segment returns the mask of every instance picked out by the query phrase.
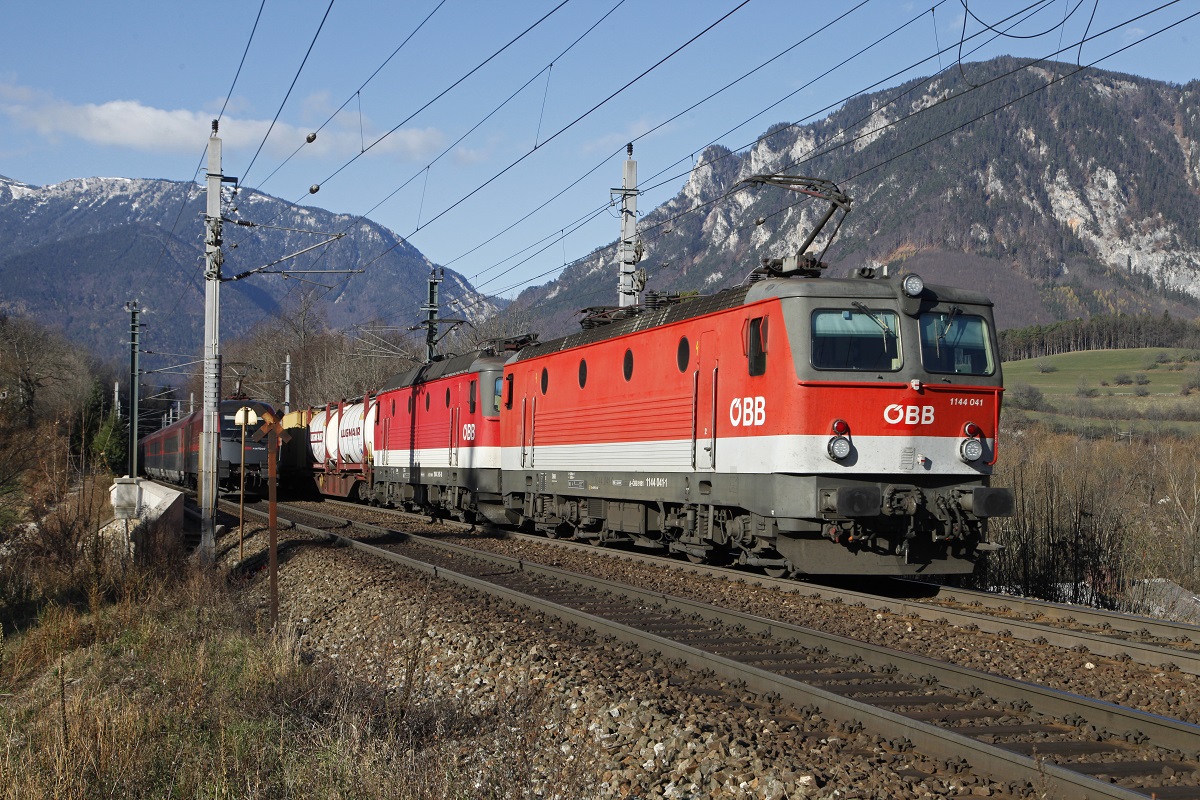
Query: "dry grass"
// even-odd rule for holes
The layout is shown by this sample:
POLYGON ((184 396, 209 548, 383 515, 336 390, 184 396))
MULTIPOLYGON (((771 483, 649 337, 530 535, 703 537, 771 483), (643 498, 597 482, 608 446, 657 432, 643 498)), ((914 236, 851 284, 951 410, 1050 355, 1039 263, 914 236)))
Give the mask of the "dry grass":
MULTIPOLYGON (((484 707, 380 690, 344 680, 328 669, 305 664, 295 638, 259 630, 234 593, 216 576, 193 571, 178 576, 173 585, 149 588, 139 579, 139 590, 95 607, 46 606, 35 626, 8 641, 0 672, 0 727, 6 739, 0 753, 0 798, 78 798, 126 796, 442 798, 531 796, 547 780, 535 764, 549 734, 556 749, 561 741, 552 700, 532 682, 512 677, 484 707)), ((566 771, 549 781, 560 788, 578 784, 579 776, 566 771)))
POLYGON ((328 666, 309 663, 294 636, 265 629, 257 610, 247 607, 236 585, 219 572, 194 567, 171 546, 176 537, 152 532, 136 561, 122 562, 96 532, 103 505, 91 501, 107 493, 97 488, 46 506, 46 514, 4 566, 25 589, 0 604, 0 799, 121 797, 396 798, 417 800, 579 796, 585 759, 561 756, 562 720, 538 682, 510 676, 485 702, 438 698, 424 688, 419 619, 405 657, 403 685, 393 691, 343 678, 328 666))

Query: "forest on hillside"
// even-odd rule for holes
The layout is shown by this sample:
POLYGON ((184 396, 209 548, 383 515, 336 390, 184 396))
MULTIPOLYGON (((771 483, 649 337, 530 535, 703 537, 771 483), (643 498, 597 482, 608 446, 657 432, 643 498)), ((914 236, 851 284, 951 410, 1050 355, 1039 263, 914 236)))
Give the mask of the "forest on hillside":
POLYGON ((1165 314, 1160 316, 1120 314, 1097 316, 1086 319, 1075 319, 1002 331, 1000 337, 1002 361, 1014 361, 1082 351, 1123 349, 1153 347, 1200 348, 1200 325, 1193 321, 1177 319, 1165 314))

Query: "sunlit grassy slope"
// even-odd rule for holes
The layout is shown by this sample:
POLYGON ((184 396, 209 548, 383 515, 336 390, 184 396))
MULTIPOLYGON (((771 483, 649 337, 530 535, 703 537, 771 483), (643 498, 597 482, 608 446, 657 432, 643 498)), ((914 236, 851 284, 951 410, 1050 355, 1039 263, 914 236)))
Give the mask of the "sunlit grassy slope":
POLYGON ((1065 428, 1117 435, 1121 433, 1159 431, 1166 427, 1181 433, 1200 435, 1200 353, 1189 349, 1162 348, 1078 352, 1021 361, 1006 362, 1003 366, 1006 389, 1005 418, 1010 422, 1019 414, 1065 428), (1039 408, 1030 400, 1036 396, 1026 388, 1031 387, 1041 393, 1044 402, 1039 408))

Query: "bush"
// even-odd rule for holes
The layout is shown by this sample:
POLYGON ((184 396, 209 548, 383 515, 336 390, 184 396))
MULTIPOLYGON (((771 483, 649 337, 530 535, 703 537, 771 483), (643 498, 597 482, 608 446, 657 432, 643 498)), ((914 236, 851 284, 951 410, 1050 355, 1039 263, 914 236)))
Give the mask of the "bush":
POLYGON ((1135 395, 1138 397, 1145 397, 1149 395, 1149 390, 1143 386, 1139 385, 1135 390, 1135 395))
POLYGON ((1038 361, 1037 367, 1039 372, 1044 374, 1056 372, 1058 367, 1048 362, 1042 361, 1038 361))
POLYGON ((1005 396, 1005 405, 1011 408, 1030 411, 1039 411, 1048 409, 1043 393, 1035 387, 1027 384, 1016 384, 1007 390, 1005 396))
POLYGON ((1115 376, 1113 380, 1114 383, 1119 386, 1127 386, 1133 384, 1134 380, 1129 374, 1122 373, 1115 376))
POLYGON ((1134 380, 1137 386, 1144 386, 1150 383, 1149 377, 1140 373, 1135 376, 1134 380))
POLYGON ((1099 395, 1099 391, 1096 387, 1092 387, 1082 383, 1076 390, 1076 396, 1083 398, 1094 398, 1099 395))

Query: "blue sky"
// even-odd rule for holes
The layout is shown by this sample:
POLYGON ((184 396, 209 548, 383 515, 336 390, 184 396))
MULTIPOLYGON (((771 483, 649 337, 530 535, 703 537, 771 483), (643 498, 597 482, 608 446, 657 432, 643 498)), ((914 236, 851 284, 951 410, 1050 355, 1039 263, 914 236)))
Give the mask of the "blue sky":
MULTIPOLYGON (((959 41, 965 34, 964 61, 1004 54, 1041 57, 1075 44, 1060 60, 1087 64, 1200 11, 1200 0, 1173 3, 1105 0, 867 2, 804 2, 792 0, 606 0, 407 0, 382 3, 343 0, 212 0, 202 3, 125 0, 115 3, 50 1, 4 4, 5 44, 0 56, 0 174, 37 186, 90 175, 192 180, 245 50, 244 64, 221 118, 225 172, 266 193, 343 213, 364 214, 402 235, 435 262, 450 265, 489 292, 509 294, 616 238, 618 217, 604 207, 620 179, 625 143, 635 139, 644 213, 677 193, 695 156, 712 141, 739 150, 774 123, 811 120, 856 93, 956 66, 959 41), (777 55, 774 62, 690 111, 681 112, 777 55), (1029 9, 1002 38, 986 33, 984 22, 1004 31, 1020 9, 1029 9), (315 143, 304 144, 306 134, 320 129, 315 143)), ((1096 65, 1178 84, 1200 78, 1200 15, 1096 65)))

